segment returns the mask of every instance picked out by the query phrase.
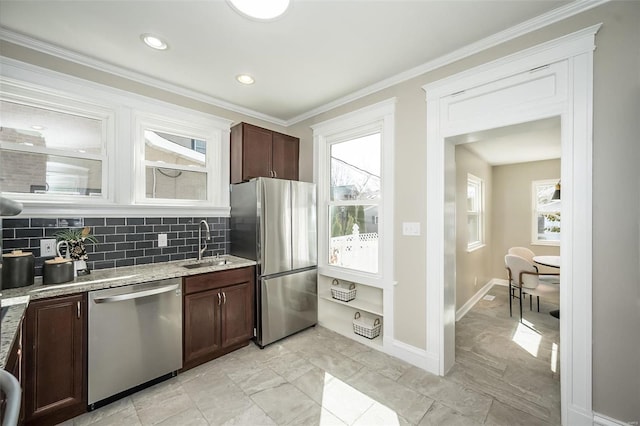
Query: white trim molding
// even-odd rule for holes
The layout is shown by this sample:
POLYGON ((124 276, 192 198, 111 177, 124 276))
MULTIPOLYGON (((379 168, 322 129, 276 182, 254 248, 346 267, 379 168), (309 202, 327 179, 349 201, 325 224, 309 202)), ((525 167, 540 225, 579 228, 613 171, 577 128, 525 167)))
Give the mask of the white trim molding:
POLYGON ((156 78, 80 54, 31 37, 11 31, 5 28, 0 28, 0 39, 14 44, 121 77, 235 112, 278 125, 288 127, 315 116, 436 69, 552 24, 576 15, 605 3, 611 0, 577 0, 492 35, 418 66, 390 77, 345 96, 289 119, 275 117, 247 108, 156 78))
POLYGON ((593 421, 593 425, 606 426, 626 426, 637 425, 637 422, 633 423, 628 423, 594 412, 593 421))
POLYGON ((561 237, 561 265, 560 318, 561 364, 561 407, 562 423, 566 425, 589 425, 593 423, 592 402, 592 109, 593 99, 593 53, 599 24, 471 69, 424 86, 427 105, 426 123, 427 129, 427 204, 426 255, 427 354, 438 359, 437 374, 444 375, 455 362, 455 227, 452 223, 451 195, 452 179, 448 179, 453 167, 453 144, 447 141, 448 137, 556 116, 561 119, 563 205, 562 214, 564 219, 561 237))
POLYGON ((457 322, 465 316, 473 307, 483 297, 491 290, 493 286, 499 284, 495 281, 498 279, 491 279, 481 288, 461 307, 456 312, 456 316, 455 321, 457 322))

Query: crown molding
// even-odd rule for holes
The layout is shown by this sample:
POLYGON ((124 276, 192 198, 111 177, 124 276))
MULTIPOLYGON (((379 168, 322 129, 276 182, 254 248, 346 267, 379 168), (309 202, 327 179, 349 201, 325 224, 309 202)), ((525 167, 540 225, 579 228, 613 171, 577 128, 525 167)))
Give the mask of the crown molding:
POLYGON ((553 10, 473 43, 428 62, 380 81, 355 92, 299 115, 286 121, 287 127, 369 95, 419 76, 503 43, 588 10, 610 1, 611 0, 577 0, 566 5, 553 10))
POLYGON ((287 120, 275 117, 256 111, 152 77, 62 48, 0 27, 0 39, 15 44, 85 66, 179 95, 264 121, 285 127, 293 125, 379 91, 403 82, 495 46, 606 3, 611 0, 577 0, 573 2, 519 24, 461 48, 436 59, 395 75, 287 120))
POLYGON ((66 49, 61 48, 52 44, 23 35, 0 27, 0 39, 11 43, 88 67, 149 86, 228 110, 286 127, 286 121, 266 114, 243 107, 172 83, 140 73, 66 49))

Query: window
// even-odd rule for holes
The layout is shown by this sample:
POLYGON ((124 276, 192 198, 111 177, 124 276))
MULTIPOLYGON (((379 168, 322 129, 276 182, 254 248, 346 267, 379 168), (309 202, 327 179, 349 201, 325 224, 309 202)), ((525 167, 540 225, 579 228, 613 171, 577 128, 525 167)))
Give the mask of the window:
POLYGON ((108 191, 106 162, 108 126, 112 119, 112 112, 94 105, 40 92, 34 89, 19 88, 6 84, 3 88, 0 110, 0 178, 3 192, 34 200, 49 200, 78 199, 84 197, 105 198, 108 191))
POLYGON ((335 277, 355 280, 372 285, 384 286, 391 280, 393 269, 393 119, 395 100, 380 103, 324 123, 313 126, 315 147, 316 171, 315 179, 318 186, 318 200, 319 258, 320 271, 331 269, 325 273, 335 277))
POLYGON ((76 217, 95 214, 106 215, 187 215, 226 216, 229 211, 229 133, 231 121, 205 113, 152 99, 69 76, 63 76, 0 57, 2 69, 0 81, 0 190, 2 195, 23 203, 26 215, 44 211, 76 217))
POLYGON ((471 174, 467 174, 467 219, 468 239, 467 250, 469 251, 484 247, 484 188, 483 180, 471 174))
POLYGON ((374 133, 330 144, 330 200, 328 204, 330 233, 329 244, 329 265, 374 273, 378 272, 378 217, 380 198, 380 148, 381 132, 376 129, 374 133))
POLYGON ((543 245, 560 245, 561 213, 561 200, 552 200, 556 185, 560 179, 532 181, 532 244, 543 245))
POLYGON ((221 135, 193 122, 176 120, 140 112, 136 114, 137 120, 139 167, 137 183, 137 202, 149 204, 180 204, 207 203, 213 198, 216 187, 221 186, 222 182, 216 177, 214 163, 212 153, 219 150, 221 135))

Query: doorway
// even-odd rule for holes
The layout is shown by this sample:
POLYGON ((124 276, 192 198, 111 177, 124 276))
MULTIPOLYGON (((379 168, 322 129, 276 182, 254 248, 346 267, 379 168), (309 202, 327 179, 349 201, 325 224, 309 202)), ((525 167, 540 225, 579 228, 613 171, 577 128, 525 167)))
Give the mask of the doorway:
POLYGON ((593 97, 593 51, 595 47, 595 36, 600 24, 507 57, 424 86, 427 103, 427 204, 429 208, 426 223, 427 245, 427 275, 426 290, 427 318, 426 355, 437 368, 436 374, 444 375, 455 363, 455 190, 449 177, 455 170, 453 144, 445 142, 447 137, 557 116, 561 119, 563 214, 565 221, 561 237, 561 312, 560 327, 561 341, 567 342, 561 353, 561 415, 563 424, 587 424, 592 421, 591 394, 592 281, 591 272, 592 242, 592 127, 591 116, 593 97))
MULTIPOLYGON (((445 141, 454 145, 455 154, 456 222, 455 350, 456 364, 451 373, 452 377, 466 377, 473 385, 501 401, 500 410, 518 410, 532 422, 541 419, 552 424, 560 424, 560 368, 558 356, 560 352, 559 320, 549 315, 559 307, 559 285, 548 283, 548 288, 556 291, 539 300, 524 298, 523 318, 520 322, 519 299, 508 297, 504 256, 511 247, 523 247, 539 255, 560 255, 559 234, 548 220, 551 210, 555 212, 561 208, 561 201, 552 199, 561 171, 561 133, 559 116, 546 119, 450 137, 445 141)), ((541 265, 540 272, 553 273, 558 270, 544 270, 541 265)), ((560 221, 554 223, 560 229, 560 221)))

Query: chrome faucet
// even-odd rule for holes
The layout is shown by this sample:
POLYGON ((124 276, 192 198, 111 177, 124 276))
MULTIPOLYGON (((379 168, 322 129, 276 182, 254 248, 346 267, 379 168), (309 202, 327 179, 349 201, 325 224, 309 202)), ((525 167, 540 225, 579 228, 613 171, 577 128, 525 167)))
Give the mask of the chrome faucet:
POLYGON ((208 224, 205 220, 201 220, 199 224, 198 233, 198 241, 199 247, 198 260, 202 260, 203 255, 207 247, 207 241, 210 241, 211 238, 210 233, 210 229, 208 224), (202 225, 204 225, 205 231, 205 239, 204 244, 201 248, 200 246, 202 239, 202 225))

